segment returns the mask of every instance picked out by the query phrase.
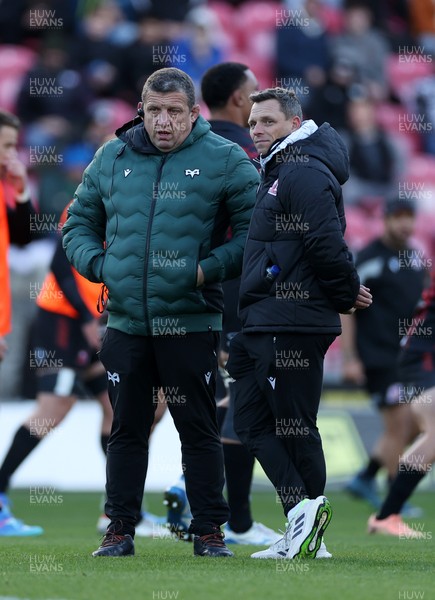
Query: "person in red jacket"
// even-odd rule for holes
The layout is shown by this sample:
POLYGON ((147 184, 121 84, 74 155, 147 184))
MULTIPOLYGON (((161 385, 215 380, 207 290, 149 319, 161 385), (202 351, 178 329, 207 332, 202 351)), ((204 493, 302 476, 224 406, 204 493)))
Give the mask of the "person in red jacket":
MULTIPOLYGON (((35 367, 37 376, 37 407, 17 430, 0 469, 0 501, 10 514, 10 503, 6 494, 11 476, 45 436, 62 421, 74 404, 81 384, 97 397, 103 408, 103 417, 101 443, 104 450, 110 432, 112 413, 108 397, 105 372, 96 354, 100 347, 97 304, 100 286, 85 279, 72 268, 66 258, 59 239, 50 268, 37 299, 38 311, 36 319, 36 346, 30 356, 31 366, 35 367)), ((11 516, 0 522, 0 536, 38 535, 44 532, 41 527, 22 528, 21 522, 11 516)), ((60 223, 65 220, 66 209, 60 223)))
POLYGON ((4 357, 7 350, 7 345, 5 337, 11 330, 11 304, 8 262, 8 250, 10 242, 22 245, 30 241, 30 232, 29 219, 33 211, 27 187, 27 175, 25 165, 18 159, 17 148, 20 121, 13 115, 4 111, 0 111, 0 362, 4 357))
MULTIPOLYGON (((6 336, 11 332, 11 300, 8 261, 8 251, 10 242, 23 245, 30 241, 30 216, 33 212, 27 185, 27 175, 25 165, 18 159, 17 148, 20 121, 13 115, 5 111, 0 111, 0 363, 5 357, 7 350, 6 336)), ((39 534, 42 530, 38 527, 29 526, 14 518, 10 511, 9 503, 0 494, 0 535, 19 535, 26 536, 39 534)))

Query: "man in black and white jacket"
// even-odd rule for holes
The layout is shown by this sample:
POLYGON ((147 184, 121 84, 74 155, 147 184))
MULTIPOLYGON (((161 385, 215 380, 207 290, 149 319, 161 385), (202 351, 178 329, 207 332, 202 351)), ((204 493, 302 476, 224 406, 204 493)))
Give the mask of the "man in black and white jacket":
POLYGON ((243 443, 256 456, 279 495, 288 523, 284 537, 266 550, 253 554, 253 558, 301 558, 330 557, 322 541, 323 533, 330 521, 332 513, 329 502, 323 494, 326 478, 326 469, 321 440, 316 423, 322 385, 324 354, 341 330, 339 314, 368 307, 372 302, 369 290, 361 286, 351 255, 344 240, 345 221, 341 185, 348 179, 348 157, 346 149, 338 134, 326 123, 319 127, 312 121, 302 121, 301 105, 294 93, 286 89, 274 88, 251 94, 253 105, 249 119, 250 133, 260 157, 262 176, 245 249, 240 294, 239 311, 243 329, 232 341, 227 369, 235 381, 235 429, 243 443))

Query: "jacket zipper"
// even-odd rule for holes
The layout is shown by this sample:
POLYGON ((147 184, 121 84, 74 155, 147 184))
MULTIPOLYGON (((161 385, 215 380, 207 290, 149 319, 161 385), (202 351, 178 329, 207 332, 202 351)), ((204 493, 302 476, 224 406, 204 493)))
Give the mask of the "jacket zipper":
MULTIPOLYGON (((151 202, 150 212, 148 224, 145 250, 144 273, 144 315, 145 323, 149 325, 149 313, 148 309, 147 286, 149 254, 150 244, 150 236, 155 209, 156 201, 163 168, 167 155, 164 155, 161 161, 157 175, 157 179, 153 191, 151 202)), ((152 328, 150 328, 150 329, 152 333, 152 328)))

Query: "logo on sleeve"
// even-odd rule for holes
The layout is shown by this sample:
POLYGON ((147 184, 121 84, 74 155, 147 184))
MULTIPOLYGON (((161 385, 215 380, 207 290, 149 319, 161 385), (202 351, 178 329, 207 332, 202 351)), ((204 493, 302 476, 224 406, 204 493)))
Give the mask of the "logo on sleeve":
POLYGON ((267 377, 267 379, 270 384, 273 390, 274 389, 275 389, 276 382, 276 378, 274 377, 267 377))
POLYGON ((124 169, 124 177, 127 177, 132 171, 132 169, 124 169))
POLYGON ((112 373, 109 371, 107 371, 108 380, 112 382, 114 387, 115 386, 117 382, 118 384, 120 381, 120 377, 118 373, 116 372, 112 373))

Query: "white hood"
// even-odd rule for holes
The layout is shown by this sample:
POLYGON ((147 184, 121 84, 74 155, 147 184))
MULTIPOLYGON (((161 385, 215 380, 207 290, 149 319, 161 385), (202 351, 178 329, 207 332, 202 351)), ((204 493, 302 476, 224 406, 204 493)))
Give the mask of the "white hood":
POLYGON ((301 126, 290 134, 275 147, 270 154, 268 154, 264 159, 260 154, 260 160, 261 168, 264 169, 264 167, 267 163, 275 154, 279 152, 287 146, 296 142, 300 140, 305 139, 314 133, 318 128, 317 124, 312 120, 307 120, 302 122, 301 126))

